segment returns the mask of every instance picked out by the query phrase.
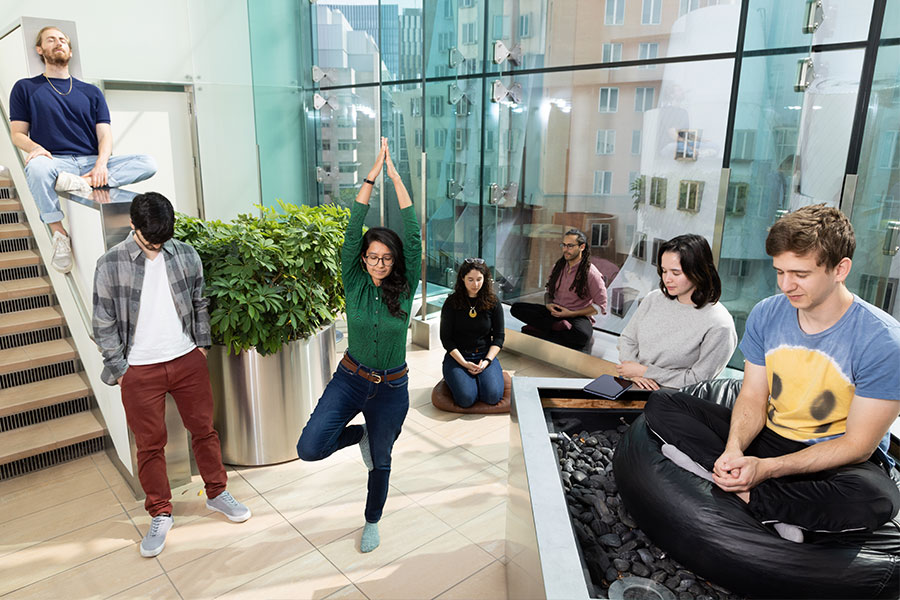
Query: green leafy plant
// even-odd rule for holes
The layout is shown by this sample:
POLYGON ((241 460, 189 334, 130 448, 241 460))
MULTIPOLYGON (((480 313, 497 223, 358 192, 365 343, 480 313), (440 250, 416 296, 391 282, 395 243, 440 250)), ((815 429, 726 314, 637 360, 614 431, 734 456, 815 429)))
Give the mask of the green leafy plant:
POLYGON ((175 237, 195 247, 203 264, 207 296, 210 300, 210 324, 213 343, 225 345, 233 354, 255 347, 261 355, 276 353, 286 343, 308 337, 335 318, 345 307, 340 268, 340 252, 349 218, 349 210, 332 205, 314 207, 289 205, 279 200, 280 210, 259 206, 260 216, 242 214, 231 222, 205 221, 179 214, 176 220, 175 237))

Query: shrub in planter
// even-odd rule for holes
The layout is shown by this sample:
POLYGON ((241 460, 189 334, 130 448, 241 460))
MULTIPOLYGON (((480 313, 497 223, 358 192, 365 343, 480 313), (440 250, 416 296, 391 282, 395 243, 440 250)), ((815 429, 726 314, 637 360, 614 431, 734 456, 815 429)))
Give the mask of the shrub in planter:
POLYGON ((213 343, 225 345, 230 354, 255 347, 261 355, 276 353, 285 343, 309 337, 322 326, 332 322, 345 306, 340 270, 340 252, 349 218, 349 210, 332 205, 314 207, 289 205, 279 200, 280 210, 259 206, 260 216, 244 214, 229 222, 205 221, 179 214, 175 226, 175 237, 195 247, 203 263, 207 296, 210 300, 210 324, 213 343))

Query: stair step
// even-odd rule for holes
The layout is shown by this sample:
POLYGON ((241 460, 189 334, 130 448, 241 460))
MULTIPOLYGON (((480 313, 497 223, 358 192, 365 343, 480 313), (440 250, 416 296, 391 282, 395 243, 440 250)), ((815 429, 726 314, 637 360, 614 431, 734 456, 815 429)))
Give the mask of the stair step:
POLYGON ((2 336, 48 328, 65 324, 65 319, 57 306, 37 308, 0 314, 0 336, 2 336))
POLYGON ((48 277, 35 277, 6 281, 0 281, 0 301, 50 294, 52 291, 52 285, 48 277))
POLYGON ((41 258, 38 253, 32 250, 17 251, 0 253, 0 269, 3 269, 41 264, 41 258))
POLYGON ((88 411, 0 433, 0 464, 4 464, 101 436, 105 435, 105 429, 92 413, 88 411))
POLYGON ((16 198, 11 199, 0 199, 0 212, 18 212, 22 211, 22 206, 20 200, 16 198))
POLYGON ((48 406, 91 395, 91 388, 84 375, 80 373, 76 373, 33 383, 0 390, 0 418, 10 415, 48 406))
POLYGON ((0 239, 10 239, 31 237, 31 231, 28 225, 20 223, 12 223, 8 224, 0 224, 0 239))
POLYGON ((0 375, 53 364, 76 358, 77 354, 75 347, 71 339, 63 339, 17 347, 4 350, 0 350, 0 375))

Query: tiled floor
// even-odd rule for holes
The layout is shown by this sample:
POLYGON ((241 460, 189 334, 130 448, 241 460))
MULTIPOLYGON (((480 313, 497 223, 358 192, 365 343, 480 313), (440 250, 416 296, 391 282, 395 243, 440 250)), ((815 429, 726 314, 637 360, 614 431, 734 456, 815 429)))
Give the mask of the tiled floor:
MULTIPOLYGON (((169 534, 165 551, 153 560, 140 557, 137 547, 150 519, 105 455, 96 455, 0 483, 0 595, 4 598, 225 598, 442 599, 506 598, 504 555, 508 415, 466 416, 437 411, 430 403, 431 388, 439 380, 443 351, 409 347, 411 409, 394 451, 390 494, 380 526, 382 545, 369 555, 358 551, 365 498, 365 469, 356 448, 347 448, 318 463, 296 461, 271 467, 229 469, 229 491, 253 509, 253 518, 239 525, 206 510, 200 479, 173 491, 175 526, 169 534)), ((515 354, 501 353, 502 367, 525 376, 569 376, 555 368, 515 354)))

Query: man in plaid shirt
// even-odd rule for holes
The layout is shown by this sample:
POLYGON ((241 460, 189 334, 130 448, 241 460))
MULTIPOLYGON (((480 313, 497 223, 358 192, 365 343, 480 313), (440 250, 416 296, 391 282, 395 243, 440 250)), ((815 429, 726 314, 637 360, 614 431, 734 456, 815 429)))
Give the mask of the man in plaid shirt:
POLYGON ((152 557, 163 551, 167 532, 173 525, 171 497, 164 452, 167 436, 165 421, 165 399, 168 392, 173 396, 184 424, 191 434, 194 456, 205 485, 208 509, 224 513, 231 521, 242 522, 250 518, 251 510, 237 501, 225 490, 227 478, 222 461, 218 435, 213 426, 212 393, 205 356, 211 341, 202 265, 199 256, 192 247, 173 238, 175 213, 170 202, 158 193, 150 192, 134 197, 130 211, 132 231, 126 239, 109 250, 98 260, 95 273, 93 299, 93 327, 95 340, 103 355, 104 367, 101 377, 106 384, 120 386, 127 422, 136 440, 139 478, 146 496, 145 507, 152 517, 151 527, 140 545, 141 556, 152 557))

